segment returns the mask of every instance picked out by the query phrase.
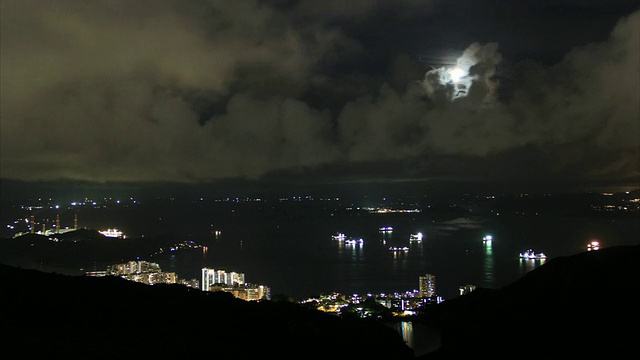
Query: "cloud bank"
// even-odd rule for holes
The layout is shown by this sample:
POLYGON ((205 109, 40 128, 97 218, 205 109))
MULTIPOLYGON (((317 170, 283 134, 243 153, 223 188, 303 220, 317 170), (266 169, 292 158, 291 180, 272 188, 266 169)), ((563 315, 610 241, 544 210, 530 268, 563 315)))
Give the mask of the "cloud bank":
MULTIPOLYGON (((365 22, 391 6, 380 1, 348 8, 329 1, 320 9, 305 1, 285 5, 277 2, 72 1, 3 1, 1 29, 1 177, 22 180, 165 181, 194 182, 233 178, 259 179, 274 173, 308 173, 315 177, 337 178, 337 169, 353 177, 426 178, 463 178, 536 177, 547 179, 638 179, 640 162, 640 11, 620 19, 606 41, 575 47, 558 63, 548 66, 528 60, 505 66, 499 43, 472 42, 458 56, 458 66, 465 69, 464 83, 454 83, 446 76, 448 68, 426 68, 411 79, 420 65, 410 60, 396 62, 385 74, 349 72, 372 54, 362 41, 335 24, 345 20, 365 22)), ((417 9, 428 18, 436 3, 406 1, 398 16, 417 9)))

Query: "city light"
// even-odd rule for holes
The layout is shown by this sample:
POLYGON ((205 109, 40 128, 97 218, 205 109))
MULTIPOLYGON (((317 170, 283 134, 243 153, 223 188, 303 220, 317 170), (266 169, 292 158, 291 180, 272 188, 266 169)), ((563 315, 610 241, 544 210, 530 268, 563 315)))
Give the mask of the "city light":
POLYGON ((600 243, 597 241, 591 241, 587 246, 587 251, 598 250, 599 250, 600 246, 600 243))

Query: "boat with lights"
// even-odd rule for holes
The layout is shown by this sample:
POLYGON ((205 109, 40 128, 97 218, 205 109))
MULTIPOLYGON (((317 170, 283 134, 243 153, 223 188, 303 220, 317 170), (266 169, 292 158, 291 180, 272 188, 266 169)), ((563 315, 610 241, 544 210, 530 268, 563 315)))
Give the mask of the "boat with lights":
POLYGON ((404 252, 409 251, 409 248, 407 247, 393 247, 393 246, 389 248, 389 251, 396 252, 404 252))
POLYGON ((363 244, 364 240, 361 238, 359 239, 350 239, 345 241, 345 244, 354 245, 359 244, 363 244))
POLYGON ((547 259, 547 256, 543 253, 536 253, 531 249, 527 249, 524 253, 520 253, 519 256, 521 259, 530 260, 543 260, 547 259))
POLYGON ((346 239, 346 235, 343 233, 338 233, 334 235, 332 235, 332 239, 335 240, 342 241, 346 239))
POLYGON ((126 238, 126 237, 123 233, 123 232, 115 228, 108 228, 110 229, 98 231, 98 232, 106 237, 113 238, 126 238))
POLYGON ((420 232, 416 233, 418 234, 410 234, 410 236, 409 240, 412 242, 421 242, 423 238, 423 234, 420 232))

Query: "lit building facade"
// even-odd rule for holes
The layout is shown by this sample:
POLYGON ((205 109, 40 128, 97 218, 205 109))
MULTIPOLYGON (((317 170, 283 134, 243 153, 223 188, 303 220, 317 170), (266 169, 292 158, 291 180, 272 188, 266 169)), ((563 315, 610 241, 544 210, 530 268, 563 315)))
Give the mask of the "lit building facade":
POLYGON ((152 272, 161 272, 159 264, 151 262, 143 261, 130 261, 126 263, 115 264, 107 266, 107 273, 110 275, 119 275, 136 274, 152 272))
MULTIPOLYGON (((137 260, 139 261, 130 261, 126 263, 114 264, 108 266, 105 275, 119 276, 128 280, 145 284, 150 285, 163 283, 164 284, 175 284, 177 281, 177 277, 175 273, 171 272, 162 272, 160 266, 156 263, 137 260)), ((96 274, 91 276, 98 276, 96 274)))
POLYGON ((427 274, 419 277, 419 288, 420 296, 424 298, 428 298, 436 296, 436 276, 431 274, 427 274))
POLYGON ((172 272, 145 272, 147 273, 142 273, 123 275, 122 277, 128 280, 146 284, 148 285, 159 284, 176 284, 176 274, 172 272))
POLYGON ((202 268, 201 291, 222 291, 232 293, 234 297, 245 300, 252 301, 272 298, 271 297, 270 288, 266 286, 246 283, 244 274, 235 272, 227 272, 224 270, 219 270, 208 268, 202 268))
POLYGON ((236 298, 248 301, 267 300, 271 300, 270 288, 266 286, 262 285, 249 284, 239 285, 232 285, 216 284, 214 285, 210 285, 208 289, 213 292, 217 291, 221 291, 230 293, 236 298))
POLYGON ((231 272, 227 272, 224 270, 217 270, 209 268, 202 268, 202 278, 201 285, 203 291, 211 291, 210 287, 217 284, 232 285, 245 285, 245 275, 242 273, 231 272))
POLYGON ((468 294, 476 289, 476 286, 467 284, 468 285, 465 285, 459 286, 459 294, 462 295, 468 294))
POLYGON ((271 300, 270 288, 266 286, 262 285, 250 285, 246 287, 247 295, 247 300, 252 301, 264 299, 271 300))
POLYGON ((178 278, 177 280, 176 278, 176 283, 179 284, 192 288, 200 290, 200 281, 196 279, 182 279, 178 278))

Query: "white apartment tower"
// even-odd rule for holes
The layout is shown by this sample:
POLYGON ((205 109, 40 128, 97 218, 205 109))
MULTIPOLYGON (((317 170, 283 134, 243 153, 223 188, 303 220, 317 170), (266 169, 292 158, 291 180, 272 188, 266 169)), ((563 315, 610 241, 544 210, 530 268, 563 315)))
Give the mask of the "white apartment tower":
POLYGON ((224 270, 217 270, 209 268, 202 268, 202 276, 201 287, 203 291, 208 291, 211 286, 215 284, 236 285, 245 285, 245 277, 243 273, 230 272, 228 273, 224 270))
POLYGON ((419 286, 420 296, 424 298, 429 298, 436 295, 436 282, 435 275, 428 274, 419 277, 419 286))

